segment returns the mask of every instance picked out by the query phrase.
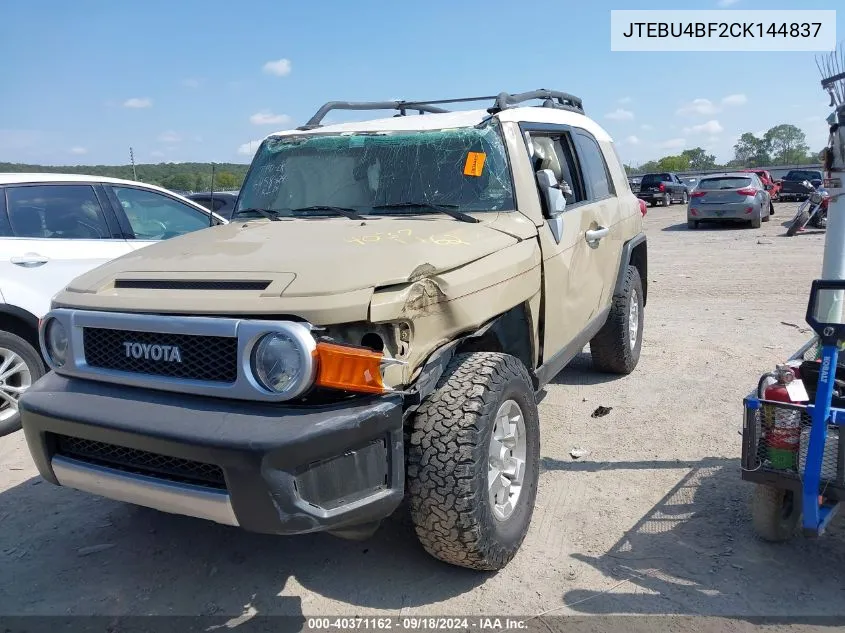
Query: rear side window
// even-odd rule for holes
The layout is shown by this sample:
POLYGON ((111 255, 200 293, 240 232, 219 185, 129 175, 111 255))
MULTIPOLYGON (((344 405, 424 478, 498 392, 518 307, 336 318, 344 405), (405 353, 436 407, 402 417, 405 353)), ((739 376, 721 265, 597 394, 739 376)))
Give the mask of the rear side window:
POLYGON ((31 186, 8 187, 6 191, 7 211, 12 234, 16 237, 46 239, 108 239, 112 237, 104 217, 102 209, 92 187, 88 185, 39 185, 31 186))
POLYGON ((753 180, 749 177, 726 177, 724 178, 720 178, 702 179, 698 187, 701 190, 712 190, 733 189, 737 189, 750 186, 753 180))
POLYGON ((590 199, 598 200, 615 195, 615 191, 606 162, 600 147, 594 139, 586 134, 579 132, 574 135, 574 139, 581 164, 584 180, 590 192, 590 199))
POLYGON ((652 185, 671 180, 668 174, 648 174, 642 177, 641 185, 652 185))
POLYGON ((798 170, 793 170, 788 173, 786 177, 787 180, 808 180, 821 179, 821 173, 816 171, 798 170))

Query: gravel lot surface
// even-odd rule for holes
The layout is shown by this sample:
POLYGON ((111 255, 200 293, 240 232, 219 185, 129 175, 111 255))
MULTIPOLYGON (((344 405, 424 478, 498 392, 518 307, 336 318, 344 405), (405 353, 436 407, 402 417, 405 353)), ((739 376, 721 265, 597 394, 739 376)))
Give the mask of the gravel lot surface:
POLYGON ((256 535, 188 518, 167 515, 52 486, 39 480, 20 433, 0 440, 0 614, 104 614, 205 614, 224 621, 243 614, 336 615, 412 614, 529 616, 552 610, 557 615, 655 614, 726 616, 708 626, 714 630, 744 630, 750 616, 845 616, 845 528, 837 518, 821 540, 798 538, 784 545, 769 545, 752 534, 748 505, 752 486, 739 478, 742 401, 760 376, 811 338, 804 320, 809 281, 820 274, 823 240, 821 232, 786 238, 784 225, 797 205, 784 203, 760 230, 727 226, 687 230, 684 206, 650 208, 646 220, 650 256, 649 295, 641 364, 631 376, 618 380, 591 372, 588 354, 580 356, 550 384, 541 406, 543 472, 532 529, 518 557, 499 574, 481 574, 447 566, 427 557, 402 519, 391 517, 371 540, 357 544, 322 535, 286 538, 256 535), (599 405, 613 408, 604 418, 589 417, 599 405), (575 461, 569 453, 582 447, 588 454, 575 461))

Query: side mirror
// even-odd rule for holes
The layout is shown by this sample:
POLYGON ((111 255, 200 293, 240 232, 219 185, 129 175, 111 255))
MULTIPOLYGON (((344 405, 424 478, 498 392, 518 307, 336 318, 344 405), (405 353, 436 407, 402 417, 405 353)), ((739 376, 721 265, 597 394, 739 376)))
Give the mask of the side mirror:
POLYGON ((549 216, 554 217, 559 215, 565 210, 566 204, 566 199, 552 170, 548 169, 544 169, 536 172, 536 176, 539 188, 544 198, 549 216))

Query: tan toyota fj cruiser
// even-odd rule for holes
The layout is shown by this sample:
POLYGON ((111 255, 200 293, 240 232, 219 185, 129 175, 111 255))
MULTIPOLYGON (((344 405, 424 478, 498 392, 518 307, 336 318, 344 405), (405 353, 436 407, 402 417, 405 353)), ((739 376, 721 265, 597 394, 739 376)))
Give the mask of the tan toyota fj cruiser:
POLYGON ((152 245, 79 277, 57 295, 40 329, 42 351, 52 370, 21 397, 22 426, 34 461, 45 480, 111 498, 266 533, 291 534, 324 531, 350 538, 366 538, 407 498, 416 532, 426 551, 443 561, 476 569, 501 569, 515 555, 528 529, 539 482, 540 438, 536 393, 588 344, 596 369, 627 375, 639 361, 646 298, 647 248, 639 206, 608 133, 584 114, 581 100, 565 93, 542 90, 523 94, 424 102, 326 103, 304 127, 271 135, 260 144, 241 191, 232 222, 152 245), (322 126, 327 111, 396 109, 391 118, 322 126), (485 100, 490 109, 447 111, 442 105, 485 100))

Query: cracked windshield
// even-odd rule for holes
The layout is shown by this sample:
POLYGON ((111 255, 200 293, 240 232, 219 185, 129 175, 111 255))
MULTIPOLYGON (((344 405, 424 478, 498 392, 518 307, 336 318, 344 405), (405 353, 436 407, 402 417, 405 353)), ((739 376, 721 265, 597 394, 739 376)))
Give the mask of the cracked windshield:
POLYGON ((461 212, 484 212, 510 210, 514 208, 512 183, 498 125, 489 125, 481 128, 347 135, 305 135, 270 138, 258 150, 252 171, 244 184, 237 214, 241 216, 258 215, 256 209, 284 217, 303 214, 327 214, 327 207, 340 208, 366 214, 415 214, 432 211, 432 207, 461 212))

